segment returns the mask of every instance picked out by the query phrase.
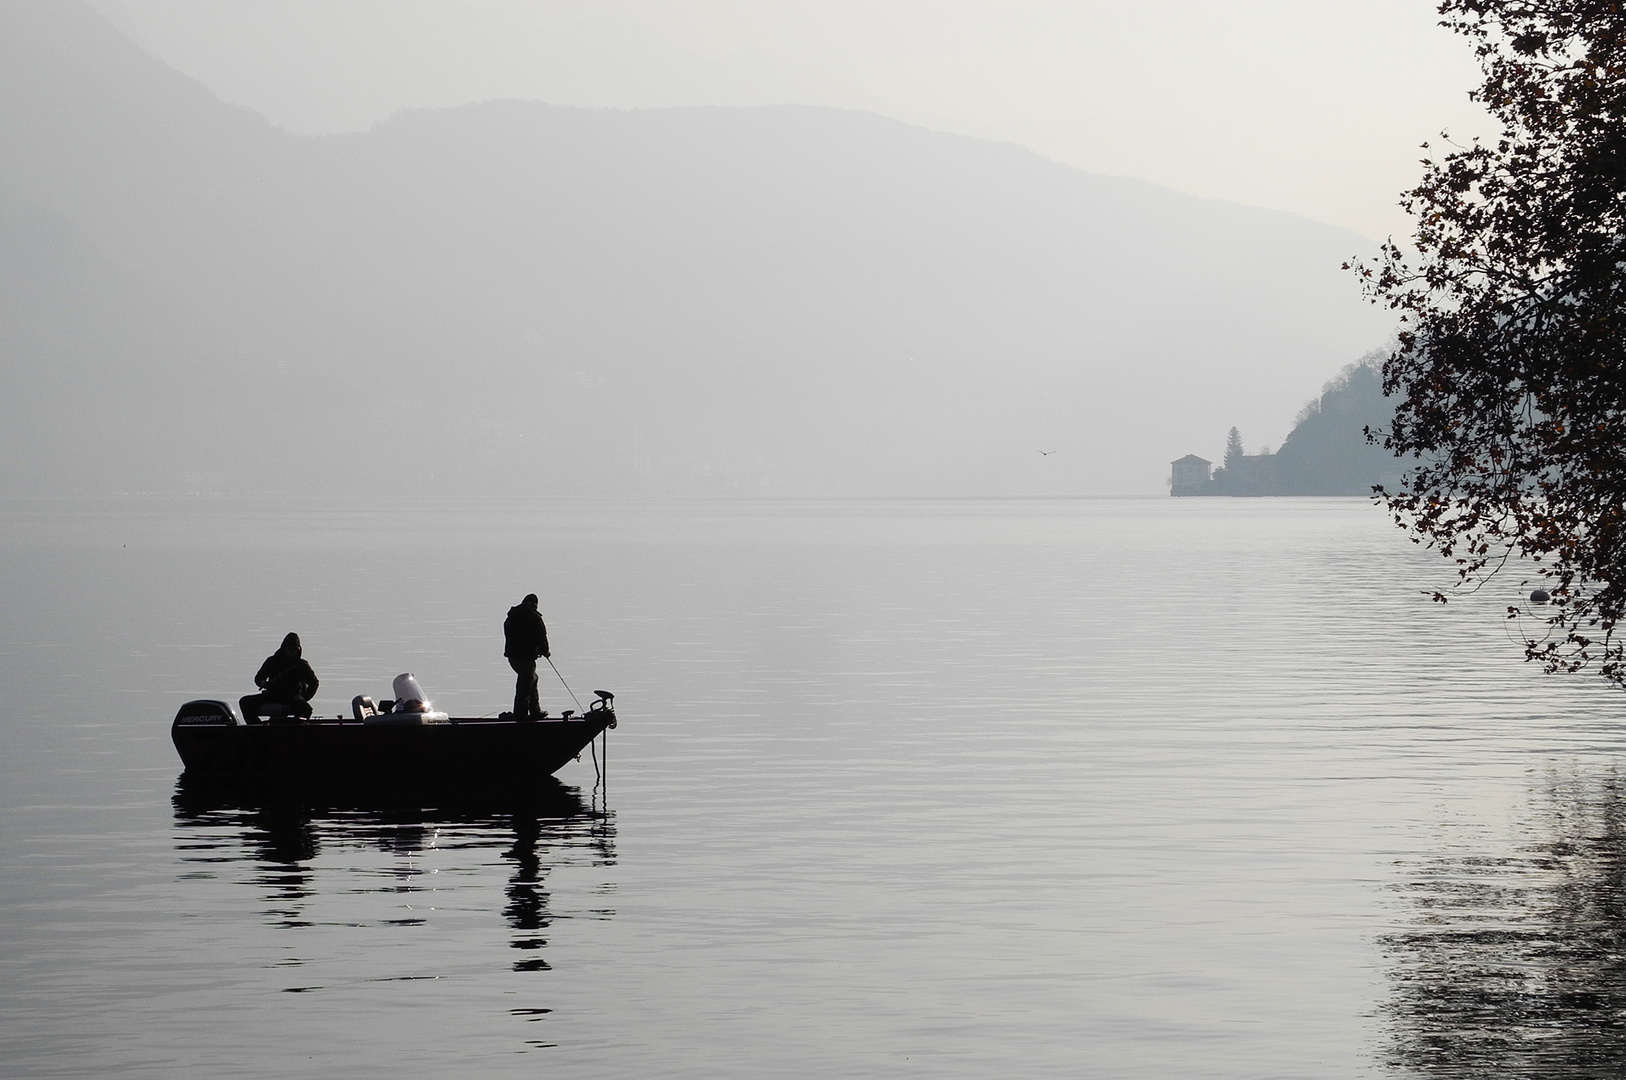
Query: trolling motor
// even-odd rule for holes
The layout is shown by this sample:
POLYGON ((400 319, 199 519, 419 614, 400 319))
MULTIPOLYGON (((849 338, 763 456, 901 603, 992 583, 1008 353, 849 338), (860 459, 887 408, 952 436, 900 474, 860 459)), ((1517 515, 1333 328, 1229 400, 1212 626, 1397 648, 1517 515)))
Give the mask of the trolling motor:
MULTIPOLYGON (((596 700, 589 706, 589 712, 596 713, 608 711, 613 714, 614 708, 614 694, 604 690, 595 690, 594 692, 597 696, 596 700)), ((612 717, 608 727, 613 728, 617 726, 617 720, 612 717)))

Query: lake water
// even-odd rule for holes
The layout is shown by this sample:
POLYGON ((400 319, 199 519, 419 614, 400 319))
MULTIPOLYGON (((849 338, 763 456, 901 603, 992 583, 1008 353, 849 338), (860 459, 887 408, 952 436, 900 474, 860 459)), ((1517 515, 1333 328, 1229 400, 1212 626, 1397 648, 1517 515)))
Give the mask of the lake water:
MULTIPOLYGON (((1596 1076, 1626 1072, 1626 811, 1622 697, 1592 680, 1544 677, 1524 663, 1499 619, 1518 582, 1440 607, 1422 594, 1448 575, 1363 500, 877 501, 358 508, 222 500, 0 507, 0 684, 8 701, 0 766, 0 1072, 9 1077, 630 1077, 1113 1077, 1596 1076), (586 754, 532 805, 308 806, 181 786, 168 721, 189 697, 238 697, 285 632, 297 629, 323 682, 318 711, 336 714, 407 669, 453 714, 493 713, 512 697, 499 631, 506 607, 538 591, 560 671, 576 691, 615 690, 622 725, 609 736, 606 784, 586 754)), ((556 680, 543 705, 571 706, 556 680)))

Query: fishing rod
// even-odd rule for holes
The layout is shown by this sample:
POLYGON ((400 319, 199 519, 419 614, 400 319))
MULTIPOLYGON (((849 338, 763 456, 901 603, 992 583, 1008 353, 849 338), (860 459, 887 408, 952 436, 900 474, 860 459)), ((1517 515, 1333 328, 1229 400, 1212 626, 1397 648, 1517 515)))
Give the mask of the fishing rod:
POLYGON ((578 699, 554 664, 550 656, 545 656, 549 664, 562 684, 570 695, 575 703, 579 712, 585 716, 585 711, 582 707, 578 699))

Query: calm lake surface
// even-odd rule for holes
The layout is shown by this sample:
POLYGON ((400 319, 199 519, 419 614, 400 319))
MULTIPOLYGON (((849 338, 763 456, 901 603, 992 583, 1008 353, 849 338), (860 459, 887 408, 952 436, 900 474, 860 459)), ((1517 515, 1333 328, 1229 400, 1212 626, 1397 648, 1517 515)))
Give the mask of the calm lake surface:
MULTIPOLYGON (((1596 1076, 1626 1072, 1626 699, 1587 678, 1542 678, 1507 638, 1500 617, 1519 583, 1440 607, 1421 593, 1449 576, 1364 500, 1124 500, 1120 501, 830 501, 364 509, 225 500, 0 506, 0 685, 8 702, 0 767, 0 1072, 9 1077, 633 1077, 1101 1077, 1596 1076), (501 617, 528 590, 540 593, 559 669, 577 692, 615 690, 622 725, 610 735, 607 786, 586 754, 527 805, 308 805, 183 785, 167 725, 184 699, 245 694, 258 663, 293 629, 323 681, 316 708, 331 715, 409 669, 452 714, 494 713, 512 699, 501 617)), ((545 707, 571 707, 563 687, 543 682, 545 707)))

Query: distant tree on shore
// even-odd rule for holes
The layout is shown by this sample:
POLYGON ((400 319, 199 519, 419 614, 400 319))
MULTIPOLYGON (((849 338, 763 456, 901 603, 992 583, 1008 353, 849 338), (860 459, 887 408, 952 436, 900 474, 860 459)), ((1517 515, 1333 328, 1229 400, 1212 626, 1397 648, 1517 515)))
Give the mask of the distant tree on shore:
POLYGON ((1233 426, 1228 433, 1221 467, 1230 468, 1235 467, 1245 453, 1238 427, 1233 426))
POLYGON ((1397 522, 1456 563, 1460 586, 1480 587, 1512 560, 1526 560, 1553 596, 1548 637, 1526 639, 1526 653, 1550 671, 1589 669, 1626 684, 1626 650, 1615 632, 1626 610, 1626 87, 1626 5, 1597 0, 1443 0, 1441 24, 1472 41, 1485 78, 1472 95, 1500 123, 1500 134, 1425 160, 1422 182, 1402 198, 1417 223, 1412 256, 1390 241, 1376 267, 1354 264, 1372 298, 1401 313, 1399 344, 1384 366, 1384 387, 1399 400, 1383 445, 1397 454, 1419 454, 1403 483, 1382 493, 1397 522))

